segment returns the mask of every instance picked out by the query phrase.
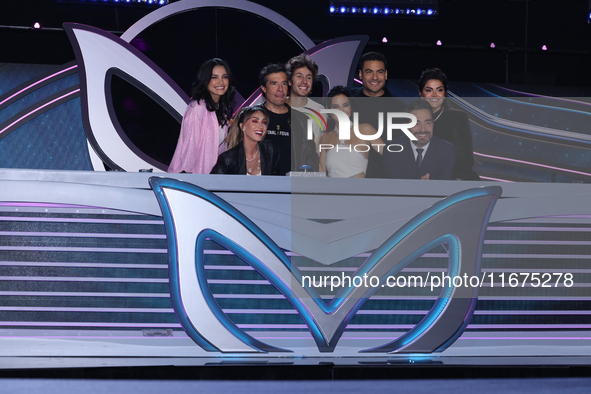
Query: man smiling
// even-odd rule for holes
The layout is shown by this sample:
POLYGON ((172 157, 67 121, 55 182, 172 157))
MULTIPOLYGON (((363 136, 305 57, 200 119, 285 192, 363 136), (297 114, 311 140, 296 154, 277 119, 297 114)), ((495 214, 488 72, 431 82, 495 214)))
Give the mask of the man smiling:
POLYGON ((433 135, 433 119, 431 105, 423 100, 417 100, 410 103, 406 110, 417 118, 417 124, 409 130, 418 140, 412 141, 406 136, 397 139, 392 142, 403 146, 402 152, 384 152, 384 161, 389 169, 391 178, 400 179, 420 179, 427 180, 431 179, 448 180, 453 179, 452 174, 455 161, 455 150, 452 144, 433 135))
POLYGON ((280 168, 279 174, 284 176, 287 172, 300 170, 304 166, 308 166, 315 172, 318 168, 318 155, 315 150, 314 142, 307 139, 306 129, 307 123, 305 115, 296 111, 291 111, 291 107, 286 102, 288 91, 288 80, 285 67, 280 64, 270 64, 262 69, 259 75, 259 82, 265 99, 264 106, 270 113, 266 139, 276 144, 281 153, 280 168))
MULTIPOLYGON (((356 100, 352 102, 354 112, 359 113, 359 124, 365 123, 369 123, 377 130, 379 130, 380 112, 382 115, 383 125, 386 125, 385 119, 387 112, 403 112, 404 106, 403 102, 393 96, 386 86, 388 76, 387 63, 386 57, 382 54, 377 52, 369 52, 362 55, 359 62, 358 71, 358 76, 363 86, 352 93, 356 100)), ((383 164, 382 156, 378 154, 373 150, 370 150, 368 160, 368 166, 366 177, 371 178, 384 178, 388 177, 387 171, 383 164)), ((401 130, 393 130, 392 139, 404 136, 401 130)), ((389 143, 391 140, 387 140, 383 142, 389 143)), ((385 137, 385 133, 381 134, 385 137)))
POLYGON ((324 109, 324 106, 308 98, 316 81, 318 72, 318 65, 307 55, 300 55, 290 59, 286 66, 290 89, 290 94, 287 103, 294 109, 305 114, 308 118, 312 120, 312 129, 316 146, 318 146, 322 134, 327 128, 326 119, 321 115, 320 110, 324 109))

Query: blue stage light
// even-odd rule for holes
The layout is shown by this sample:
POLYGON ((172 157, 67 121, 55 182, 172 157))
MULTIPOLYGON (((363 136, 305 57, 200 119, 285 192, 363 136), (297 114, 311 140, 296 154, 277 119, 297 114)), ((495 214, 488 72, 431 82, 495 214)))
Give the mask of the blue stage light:
MULTIPOLYGON (((352 15, 367 16, 371 15, 376 17, 397 15, 401 17, 408 16, 428 16, 432 17, 438 15, 437 8, 423 8, 413 7, 410 3, 417 0, 392 0, 392 2, 382 0, 378 1, 364 0, 359 0, 348 2, 335 0, 331 0, 329 4, 329 13, 332 15, 352 15)), ((432 3, 436 0, 420 0, 426 3, 432 3)), ((148 1, 146 0, 134 0, 137 1, 148 1)))

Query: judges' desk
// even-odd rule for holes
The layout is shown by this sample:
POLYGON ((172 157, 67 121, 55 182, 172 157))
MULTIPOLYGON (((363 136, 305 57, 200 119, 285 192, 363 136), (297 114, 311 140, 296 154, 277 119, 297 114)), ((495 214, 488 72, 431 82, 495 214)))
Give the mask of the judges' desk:
POLYGON ((426 357, 456 360, 466 357, 579 356, 591 355, 590 280, 591 187, 584 184, 566 184, 347 179, 316 177, 266 177, 151 174, 147 173, 4 170, 0 172, 0 357, 127 358, 129 364, 142 365, 152 358, 181 358, 206 362, 237 359, 317 363, 328 359, 335 363, 403 357, 426 357))

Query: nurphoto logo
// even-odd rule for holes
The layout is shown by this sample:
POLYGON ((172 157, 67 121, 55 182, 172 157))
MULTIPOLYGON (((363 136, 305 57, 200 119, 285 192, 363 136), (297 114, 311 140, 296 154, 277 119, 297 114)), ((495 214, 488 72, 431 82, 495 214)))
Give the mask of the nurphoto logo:
MULTIPOLYGON (((351 121, 345 112, 335 109, 321 109, 320 114, 333 114, 336 118, 338 122, 338 129, 339 140, 345 141, 351 139, 351 128, 357 138, 364 141, 372 141, 383 136, 384 128, 384 112, 378 112, 378 127, 375 134, 362 134, 359 130, 359 116, 357 112, 353 112, 353 127, 351 127, 351 121)), ((391 141, 393 130, 401 130, 411 140, 415 141, 418 139, 408 130, 416 125, 417 119, 414 114, 403 112, 387 112, 385 117, 386 119, 386 140, 391 141), (405 119, 409 120, 409 122, 397 123, 405 119)), ((401 152, 404 148, 399 144, 357 144, 353 146, 337 146, 337 149, 352 149, 358 152, 368 152, 374 145, 378 150, 385 149, 391 152, 401 152)), ((309 141, 314 139, 312 119, 308 119, 307 130, 307 137, 309 141)), ((319 153, 323 150, 329 150, 335 147, 333 144, 319 144, 319 153)))

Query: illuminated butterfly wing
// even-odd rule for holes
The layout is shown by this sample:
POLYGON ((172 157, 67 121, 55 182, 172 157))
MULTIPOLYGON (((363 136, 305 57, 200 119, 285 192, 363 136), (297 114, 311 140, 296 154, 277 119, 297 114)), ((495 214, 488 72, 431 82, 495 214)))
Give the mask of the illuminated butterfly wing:
MULTIPOLYGON (((274 241, 249 219, 225 201, 200 187, 171 179, 151 178, 150 182, 156 194, 163 213, 168 240, 171 293, 175 312, 190 337, 207 350, 229 352, 282 351, 258 341, 241 330, 225 316, 213 298, 204 275, 203 245, 206 239, 210 239, 229 249, 258 271, 290 301, 307 324, 321 353, 333 351, 348 323, 377 288, 350 287, 344 289, 328 304, 324 303, 313 288, 304 288, 301 274, 274 241)), ((479 275, 483 237, 491 211, 501 192, 500 187, 489 187, 461 192, 433 205, 410 221, 385 242, 363 265, 356 275, 376 276, 383 279, 400 271, 421 255, 444 242, 450 245, 451 270, 448 275, 479 275)), ((395 351, 424 352, 440 351, 451 344, 461 333, 473 314, 478 288, 455 288, 449 285, 442 292, 434 306, 417 326, 396 341, 368 351, 391 352, 395 351)))
POLYGON ((67 23, 64 27, 73 45, 79 67, 81 98, 84 122, 88 140, 99 157, 112 168, 128 171, 137 171, 144 168, 155 168, 165 172, 166 166, 149 157, 131 142, 117 121, 110 101, 110 78, 115 74, 130 82, 158 103, 180 122, 189 98, 176 83, 154 63, 133 46, 119 38, 102 30, 89 26, 67 23))

